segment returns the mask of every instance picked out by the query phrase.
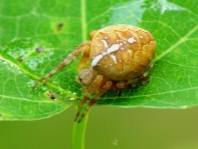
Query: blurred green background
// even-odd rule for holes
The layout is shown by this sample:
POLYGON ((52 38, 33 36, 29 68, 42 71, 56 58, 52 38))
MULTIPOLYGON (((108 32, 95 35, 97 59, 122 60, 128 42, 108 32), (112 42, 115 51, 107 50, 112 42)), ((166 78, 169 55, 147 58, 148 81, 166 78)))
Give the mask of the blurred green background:
MULTIPOLYGON (((85 149, 198 149, 198 117, 197 119, 198 108, 194 108, 182 110, 172 110, 136 108, 130 109, 99 106, 93 106, 91 109, 87 126, 85 141, 85 149)), ((33 149, 72 149, 72 133, 73 121, 75 114, 75 108, 72 107, 64 112, 47 119, 37 121, 13 122, 6 122, 4 121, 0 122, 0 132, 1 148, 4 149, 26 149, 24 148, 33 149)))

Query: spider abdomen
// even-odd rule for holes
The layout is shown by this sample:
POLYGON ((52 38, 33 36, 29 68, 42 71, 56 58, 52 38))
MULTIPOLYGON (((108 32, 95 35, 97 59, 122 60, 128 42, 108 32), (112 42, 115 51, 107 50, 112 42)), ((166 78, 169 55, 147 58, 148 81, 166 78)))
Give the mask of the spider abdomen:
POLYGON ((156 43, 152 35, 147 31, 140 28, 128 25, 112 25, 91 33, 91 42, 92 40, 90 52, 91 66, 99 73, 111 80, 119 81, 132 79, 142 74, 150 64, 155 51, 156 43))

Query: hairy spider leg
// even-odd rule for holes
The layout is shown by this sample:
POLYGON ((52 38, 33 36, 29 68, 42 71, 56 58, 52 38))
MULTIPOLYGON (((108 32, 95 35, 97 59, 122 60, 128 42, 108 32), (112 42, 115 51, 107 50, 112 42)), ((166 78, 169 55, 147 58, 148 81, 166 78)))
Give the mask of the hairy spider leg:
POLYGON ((85 94, 83 98, 84 99, 82 99, 80 104, 76 115, 75 120, 76 121, 79 116, 84 104, 89 100, 90 100, 89 97, 92 93, 98 90, 101 85, 103 80, 103 76, 102 75, 98 75, 87 90, 85 87, 85 94))
POLYGON ((34 84, 33 89, 36 88, 42 81, 45 85, 48 81, 54 74, 62 69, 73 60, 78 56, 85 51, 89 50, 90 48, 90 43, 92 42, 88 41, 86 42, 81 44, 71 53, 54 69, 47 74, 43 77, 41 78, 34 84))
MULTIPOLYGON (((81 116, 76 117, 76 121, 78 118, 78 121, 76 122, 80 123, 83 119, 89 110, 92 105, 94 105, 94 104, 100 97, 101 96, 107 91, 111 88, 112 84, 112 82, 111 81, 107 81, 104 85, 99 88, 99 92, 91 99, 87 101, 89 101, 88 105, 85 110, 81 115, 81 116)), ((80 112, 82 109, 82 105, 81 108, 81 110, 79 106, 80 112)))
POLYGON ((105 82, 107 81, 105 81, 102 75, 98 75, 96 78, 87 90, 85 91, 85 95, 82 100, 79 107, 76 115, 75 120, 76 121, 79 123, 84 117, 90 108, 102 94, 103 94, 108 90, 109 90, 112 85, 112 82, 110 81, 105 82), (84 112, 81 115, 81 112, 83 108, 83 107, 88 100, 88 104, 84 112))
POLYGON ((149 80, 149 79, 148 75, 153 66, 153 63, 151 63, 148 67, 147 69, 142 75, 130 80, 124 82, 120 82, 116 84, 116 87, 119 89, 127 88, 131 88, 139 86, 144 84, 148 82, 149 80))

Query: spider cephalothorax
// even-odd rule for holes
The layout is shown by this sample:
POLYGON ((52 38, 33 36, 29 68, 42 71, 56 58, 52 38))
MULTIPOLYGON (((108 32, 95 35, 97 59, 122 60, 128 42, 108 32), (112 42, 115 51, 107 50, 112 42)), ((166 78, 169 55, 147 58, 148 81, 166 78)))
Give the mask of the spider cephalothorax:
POLYGON ((45 84, 50 77, 65 66, 82 53, 83 53, 82 58, 81 58, 77 67, 79 72, 75 79, 79 83, 83 86, 83 97, 76 116, 76 121, 79 122, 82 120, 86 113, 89 109, 96 101, 104 93, 109 90, 120 90, 124 88, 130 88, 139 84, 142 84, 147 81, 147 76, 152 65, 151 61, 155 51, 156 43, 152 35, 147 31, 143 29, 136 27, 128 25, 114 25, 103 28, 99 30, 94 31, 90 33, 90 41, 81 44, 71 53, 53 70, 40 79, 34 86, 34 89, 40 82, 44 81, 45 84), (86 110, 82 114, 81 112, 83 105, 88 102, 86 110))

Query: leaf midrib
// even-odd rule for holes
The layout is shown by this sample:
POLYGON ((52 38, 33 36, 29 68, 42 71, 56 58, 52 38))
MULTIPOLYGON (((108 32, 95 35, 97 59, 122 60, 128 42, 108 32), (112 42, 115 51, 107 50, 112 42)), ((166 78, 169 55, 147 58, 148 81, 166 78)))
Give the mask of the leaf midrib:
POLYGON ((81 22, 82 36, 82 42, 86 41, 87 40, 86 36, 87 38, 87 29, 86 14, 86 0, 81 0, 81 12, 80 10, 81 14, 81 22))
POLYGON ((42 103, 40 102, 45 103, 52 103, 52 101, 48 100, 47 101, 45 100, 41 101, 43 100, 30 100, 26 98, 22 98, 14 96, 12 96, 0 95, 1 98, 3 99, 4 98, 17 100, 22 101, 23 100, 24 101, 31 102, 35 102, 42 103))

